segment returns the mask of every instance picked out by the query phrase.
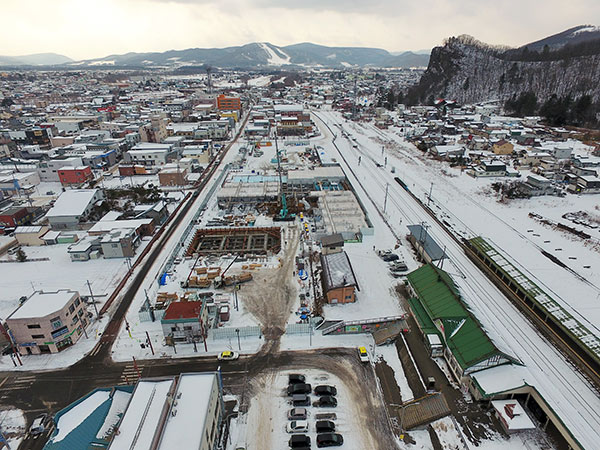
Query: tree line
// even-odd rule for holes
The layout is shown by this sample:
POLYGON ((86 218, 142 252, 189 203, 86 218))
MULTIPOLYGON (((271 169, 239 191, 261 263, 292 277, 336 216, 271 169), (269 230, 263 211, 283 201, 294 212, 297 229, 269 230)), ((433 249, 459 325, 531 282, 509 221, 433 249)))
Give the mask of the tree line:
POLYGON ((559 126, 570 125, 584 127, 595 127, 599 124, 596 115, 596 111, 600 110, 600 105, 594 103, 590 95, 585 95, 575 98, 570 95, 562 96, 553 95, 543 103, 539 103, 536 94, 531 91, 521 93, 518 97, 514 96, 505 102, 505 108, 506 112, 512 115, 520 117, 536 115, 542 116, 547 123, 552 126, 559 126))

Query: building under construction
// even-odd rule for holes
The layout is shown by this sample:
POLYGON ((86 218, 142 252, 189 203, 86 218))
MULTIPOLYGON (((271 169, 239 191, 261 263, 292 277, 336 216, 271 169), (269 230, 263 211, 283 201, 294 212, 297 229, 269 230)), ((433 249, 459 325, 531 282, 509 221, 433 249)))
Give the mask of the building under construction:
POLYGON ((250 227, 246 228, 230 228, 198 229, 186 252, 186 256, 200 255, 205 256, 213 255, 218 256, 229 254, 250 255, 271 255, 279 253, 281 249, 281 233, 279 227, 250 227))

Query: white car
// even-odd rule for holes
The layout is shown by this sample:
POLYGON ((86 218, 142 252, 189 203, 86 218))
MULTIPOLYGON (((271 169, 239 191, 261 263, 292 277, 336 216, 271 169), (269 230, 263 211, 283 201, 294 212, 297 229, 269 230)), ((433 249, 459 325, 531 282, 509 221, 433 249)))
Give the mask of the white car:
POLYGON ((237 360, 239 357, 239 353, 232 351, 222 351, 218 356, 218 360, 221 361, 237 360))
POLYGON ((291 421, 287 423, 286 428, 288 433, 303 433, 308 431, 308 421, 304 420, 297 420, 295 421, 291 421))

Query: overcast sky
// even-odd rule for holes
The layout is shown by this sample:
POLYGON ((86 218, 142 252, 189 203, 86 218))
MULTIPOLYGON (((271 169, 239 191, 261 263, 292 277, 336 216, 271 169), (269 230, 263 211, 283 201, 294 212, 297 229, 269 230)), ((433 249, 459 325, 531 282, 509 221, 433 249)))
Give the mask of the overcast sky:
POLYGON ((518 46, 581 24, 600 24, 600 0, 406 0, 108 0, 0 0, 0 55, 14 56, 33 53, 50 52, 60 53, 75 59, 85 59, 129 52, 161 51, 194 47, 223 47, 255 42, 269 42, 280 46, 302 42, 334 46, 366 46, 395 51, 429 49, 440 44, 445 37, 468 34, 488 43, 518 46))

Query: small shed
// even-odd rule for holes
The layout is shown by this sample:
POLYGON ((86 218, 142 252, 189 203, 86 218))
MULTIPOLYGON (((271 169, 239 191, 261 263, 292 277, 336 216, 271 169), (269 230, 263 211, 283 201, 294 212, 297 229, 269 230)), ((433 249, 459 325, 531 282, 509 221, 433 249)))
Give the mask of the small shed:
POLYGON ((321 239, 322 253, 325 255, 329 254, 342 252, 344 244, 344 239, 341 233, 337 233, 335 234, 327 235, 322 237, 321 239))
POLYGON ((513 399, 508 400, 494 400, 491 403, 495 411, 496 416, 502 424, 505 431, 510 434, 525 430, 535 429, 536 427, 532 420, 529 417, 524 409, 518 401, 513 399))

